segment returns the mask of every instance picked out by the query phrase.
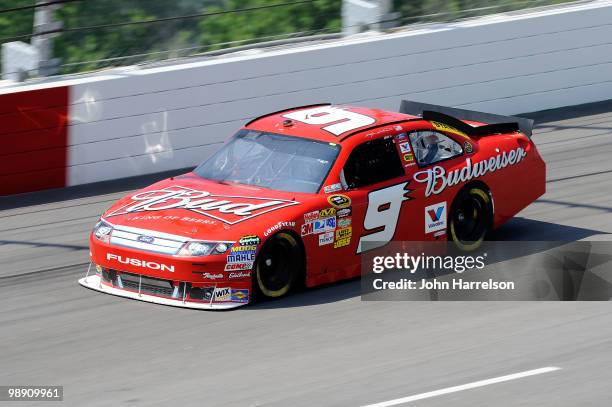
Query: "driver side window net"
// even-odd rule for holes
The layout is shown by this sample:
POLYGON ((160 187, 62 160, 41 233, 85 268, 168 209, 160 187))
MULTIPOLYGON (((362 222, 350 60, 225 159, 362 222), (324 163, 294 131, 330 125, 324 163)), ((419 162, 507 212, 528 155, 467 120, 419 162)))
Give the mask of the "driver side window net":
POLYGON ((345 180, 348 187, 353 188, 369 185, 404 175, 403 167, 397 152, 393 138, 379 139, 366 142, 356 147, 348 158, 343 170, 345 180))
POLYGON ((461 145, 446 135, 433 131, 419 131, 410 133, 410 138, 415 154, 417 162, 420 166, 424 166, 432 164, 461 155, 463 152, 461 145))

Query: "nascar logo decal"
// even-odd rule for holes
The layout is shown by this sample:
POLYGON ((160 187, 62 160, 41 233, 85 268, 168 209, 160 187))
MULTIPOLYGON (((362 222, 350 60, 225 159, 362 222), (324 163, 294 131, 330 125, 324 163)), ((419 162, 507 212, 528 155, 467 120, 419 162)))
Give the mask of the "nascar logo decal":
POLYGON ((437 166, 414 174, 414 180, 421 183, 427 183, 425 194, 426 197, 443 192, 446 188, 464 182, 504 168, 508 166, 518 164, 528 153, 521 147, 517 149, 502 153, 485 160, 480 161, 473 163, 469 157, 466 161, 466 166, 460 169, 454 170, 447 173, 444 167, 437 166))
POLYGON ((171 186, 160 190, 147 191, 136 194, 131 197, 132 202, 108 214, 107 217, 115 216, 138 212, 157 211, 172 209, 183 209, 195 212, 215 219, 230 225, 243 221, 262 214, 300 203, 295 201, 277 199, 241 196, 214 195, 209 192, 196 190, 180 186, 171 186))

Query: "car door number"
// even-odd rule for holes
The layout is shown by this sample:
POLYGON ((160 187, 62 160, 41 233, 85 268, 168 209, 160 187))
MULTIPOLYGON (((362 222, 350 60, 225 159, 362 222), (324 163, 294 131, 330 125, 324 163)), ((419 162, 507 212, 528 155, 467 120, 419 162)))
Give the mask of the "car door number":
POLYGON ((412 199, 406 195, 411 190, 405 190, 409 182, 405 182, 373 191, 368 194, 368 205, 364 219, 364 229, 369 230, 375 230, 374 232, 360 237, 359 243, 357 249, 357 253, 361 253, 365 251, 383 246, 392 240, 395 233, 403 201, 412 199))

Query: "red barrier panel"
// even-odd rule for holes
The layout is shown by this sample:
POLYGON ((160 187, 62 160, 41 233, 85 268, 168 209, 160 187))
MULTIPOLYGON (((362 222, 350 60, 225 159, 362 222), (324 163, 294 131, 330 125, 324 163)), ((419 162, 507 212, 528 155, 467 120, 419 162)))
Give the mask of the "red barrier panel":
POLYGON ((2 147, 0 151, 0 195, 5 195, 66 186, 67 146, 67 134, 69 91, 67 86, 5 94, 0 94, 0 137, 2 147))

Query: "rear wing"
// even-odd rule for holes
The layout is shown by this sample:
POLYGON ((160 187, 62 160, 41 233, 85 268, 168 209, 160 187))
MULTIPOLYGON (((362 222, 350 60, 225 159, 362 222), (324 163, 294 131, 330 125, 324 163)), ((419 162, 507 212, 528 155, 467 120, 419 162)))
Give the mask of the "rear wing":
POLYGON ((511 116, 506 116, 462 109, 404 100, 402 100, 399 112, 422 117, 424 120, 435 121, 446 124, 455 128, 470 136, 484 136, 490 134, 520 131, 531 139, 534 121, 529 119, 511 116), (474 127, 461 120, 468 120, 482 122, 487 124, 482 126, 474 127))

